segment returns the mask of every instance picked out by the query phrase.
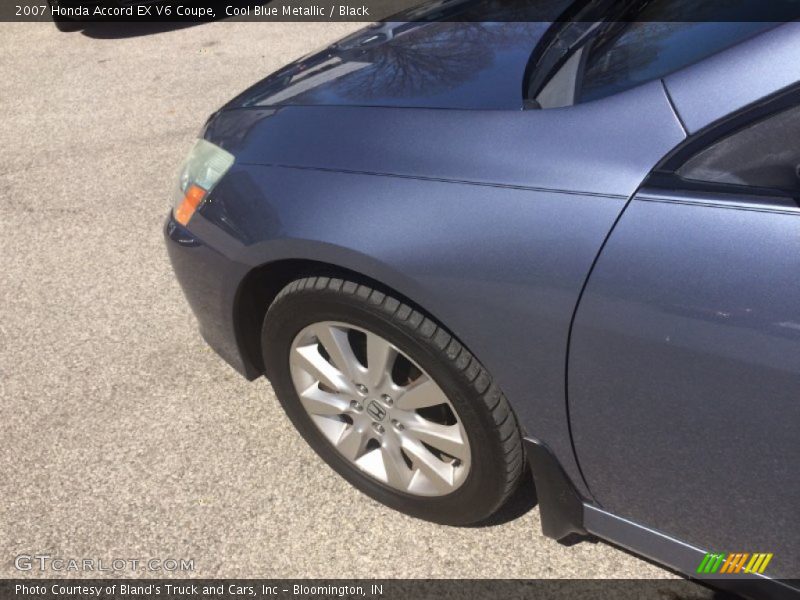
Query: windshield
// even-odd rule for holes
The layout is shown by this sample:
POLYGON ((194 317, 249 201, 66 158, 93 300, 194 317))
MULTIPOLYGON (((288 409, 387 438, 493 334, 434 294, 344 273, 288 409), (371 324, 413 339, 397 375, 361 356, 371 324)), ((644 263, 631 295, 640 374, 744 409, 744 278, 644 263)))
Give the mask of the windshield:
POLYGON ((582 21, 559 24, 532 60, 536 61, 527 80, 526 91, 526 106, 530 108, 557 108, 603 98, 660 78, 702 60, 775 26, 778 23, 748 22, 740 12, 742 4, 728 0, 724 5, 719 2, 709 2, 708 15, 721 19, 717 21, 677 21, 682 9, 697 12, 694 0, 657 0, 646 2, 627 2, 620 11, 621 2, 612 10, 601 2, 589 2, 576 18, 582 21), (583 22, 589 10, 597 12, 605 9, 605 19, 593 23, 583 22))

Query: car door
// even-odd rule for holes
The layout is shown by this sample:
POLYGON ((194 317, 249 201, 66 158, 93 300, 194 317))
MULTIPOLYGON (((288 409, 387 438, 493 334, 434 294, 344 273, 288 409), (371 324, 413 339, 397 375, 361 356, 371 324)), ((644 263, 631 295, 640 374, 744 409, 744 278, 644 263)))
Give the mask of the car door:
POLYGON ((711 552, 774 553, 766 576, 800 577, 800 434, 800 96, 792 91, 693 137, 654 173, 625 209, 594 266, 575 316, 568 360, 568 407, 575 451, 587 486, 601 508, 711 552))

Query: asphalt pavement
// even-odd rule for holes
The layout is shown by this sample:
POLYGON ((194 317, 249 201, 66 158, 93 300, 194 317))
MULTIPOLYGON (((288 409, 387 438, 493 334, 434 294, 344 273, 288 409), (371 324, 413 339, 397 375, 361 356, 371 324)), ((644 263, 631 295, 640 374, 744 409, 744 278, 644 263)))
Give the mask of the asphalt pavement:
MULTIPOLYGON (((521 498, 497 525, 475 528, 444 527, 405 517, 360 494, 318 459, 291 427, 266 380, 247 382, 204 345, 168 262, 161 232, 177 168, 207 116, 226 100, 280 66, 361 26, 353 23, 214 23, 177 28, 141 27, 132 31, 116 26, 61 34, 51 23, 0 24, 0 258, 0 578, 42 574, 15 569, 15 557, 35 554, 106 561, 120 558, 193 559, 195 571, 176 574, 200 577, 335 577, 670 578, 672 574, 604 543, 582 543, 568 548, 541 536, 538 510, 521 498)), ((48 571, 45 575, 87 576, 93 573, 48 571)))

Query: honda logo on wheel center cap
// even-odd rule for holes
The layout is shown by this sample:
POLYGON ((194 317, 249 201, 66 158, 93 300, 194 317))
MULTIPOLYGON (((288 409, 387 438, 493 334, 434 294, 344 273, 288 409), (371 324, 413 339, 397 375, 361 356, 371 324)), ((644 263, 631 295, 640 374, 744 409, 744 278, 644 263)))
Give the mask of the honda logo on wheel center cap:
POLYGON ((386 411, 380 404, 373 400, 367 406, 367 411, 374 419, 378 421, 382 421, 386 415, 386 411))

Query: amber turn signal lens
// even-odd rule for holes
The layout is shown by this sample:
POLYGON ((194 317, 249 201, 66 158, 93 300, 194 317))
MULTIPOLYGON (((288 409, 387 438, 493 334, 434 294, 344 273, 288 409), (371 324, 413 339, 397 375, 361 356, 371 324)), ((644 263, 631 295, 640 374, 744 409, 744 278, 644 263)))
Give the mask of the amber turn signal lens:
POLYGON ((181 225, 186 226, 207 193, 203 188, 193 184, 188 188, 182 201, 175 211, 175 218, 181 225))

